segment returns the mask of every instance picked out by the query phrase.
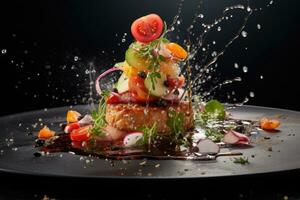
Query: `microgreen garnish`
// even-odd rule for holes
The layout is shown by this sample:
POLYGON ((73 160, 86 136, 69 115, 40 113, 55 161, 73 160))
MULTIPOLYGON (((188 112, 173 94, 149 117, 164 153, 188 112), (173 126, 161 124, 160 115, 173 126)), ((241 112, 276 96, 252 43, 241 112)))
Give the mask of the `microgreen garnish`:
POLYGON ((153 143, 157 136, 157 127, 155 122, 151 127, 147 127, 147 126, 141 128, 140 131, 143 132, 143 136, 137 143, 138 146, 147 147, 149 150, 149 146, 153 143))
POLYGON ((168 111, 168 116, 167 125, 170 129, 171 131, 173 142, 179 145, 185 144, 184 135, 183 136, 184 130, 184 114, 180 112, 176 112, 175 110, 172 110, 168 111))
POLYGON ((234 158, 233 163, 240 164, 242 165, 249 164, 249 162, 248 157, 237 157, 239 158, 234 158))
POLYGON ((106 109, 106 103, 104 98, 109 95, 105 93, 102 93, 103 97, 100 99, 98 109, 93 111, 92 111, 91 115, 93 119, 94 123, 93 127, 89 129, 90 134, 103 137, 104 135, 105 137, 105 131, 104 133, 103 129, 106 125, 107 124, 105 119, 106 109))

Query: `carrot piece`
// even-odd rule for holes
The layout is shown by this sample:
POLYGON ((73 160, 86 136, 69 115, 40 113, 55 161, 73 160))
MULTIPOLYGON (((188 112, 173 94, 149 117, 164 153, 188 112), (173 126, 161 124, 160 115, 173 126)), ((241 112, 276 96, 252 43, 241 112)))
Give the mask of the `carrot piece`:
POLYGON ((51 130, 46 126, 45 126, 39 131, 38 136, 38 138, 43 139, 47 139, 53 137, 55 134, 55 132, 51 130))
POLYGON ((273 130, 279 127, 280 125, 280 121, 276 119, 269 119, 265 117, 261 119, 260 122, 260 127, 265 130, 273 130))
POLYGON ((79 112, 71 110, 70 109, 67 113, 67 123, 71 123, 78 122, 78 119, 81 115, 79 112))

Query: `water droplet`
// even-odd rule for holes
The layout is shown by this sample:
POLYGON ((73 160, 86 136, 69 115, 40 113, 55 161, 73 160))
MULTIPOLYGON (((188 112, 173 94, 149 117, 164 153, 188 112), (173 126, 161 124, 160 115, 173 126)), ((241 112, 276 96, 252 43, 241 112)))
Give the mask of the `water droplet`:
POLYGON ((74 61, 78 61, 79 57, 78 56, 74 56, 74 61))
POLYGON ((264 78, 263 75, 260 75, 260 79, 263 79, 264 78))
POLYGON ((6 49, 2 49, 1 53, 4 54, 8 53, 7 52, 7 50, 6 49))
POLYGON ((90 72, 87 68, 85 71, 85 74, 89 74, 90 72))
POLYGON ((217 29, 217 31, 221 31, 221 27, 219 26, 217 29))
POLYGON ((247 33, 248 34, 246 31, 242 31, 241 34, 243 37, 247 37, 247 33))
POLYGON ((252 10, 248 5, 247 10, 249 12, 252 10))
POLYGON ((181 23, 180 19, 179 21, 178 19, 177 24, 180 25, 181 23))
POLYGON ((172 25, 171 30, 172 31, 176 30, 175 29, 172 25))
POLYGON ((213 51, 211 55, 213 57, 217 56, 217 52, 215 51, 213 51))
POLYGON ((202 51, 206 51, 206 48, 202 48, 202 51))
POLYGON ((198 17, 200 18, 204 18, 204 15, 203 14, 199 14, 198 17))
POLYGON ((244 66, 243 67, 243 72, 246 73, 248 72, 248 67, 244 66))
POLYGON ((213 41, 212 44, 215 45, 216 43, 216 41, 213 41))
POLYGON ((273 0, 272 0, 268 3, 271 5, 273 4, 273 0))
POLYGON ((234 68, 238 69, 239 67, 240 66, 236 63, 234 63, 234 68))
POLYGON ((261 25, 259 24, 257 24, 257 29, 261 30, 259 29, 261 29, 261 25))
POLYGON ((124 38, 120 41, 122 41, 122 43, 126 42, 126 39, 124 38))
POLYGON ((255 95, 255 93, 251 91, 249 94, 251 98, 252 96, 252 99, 255 95))

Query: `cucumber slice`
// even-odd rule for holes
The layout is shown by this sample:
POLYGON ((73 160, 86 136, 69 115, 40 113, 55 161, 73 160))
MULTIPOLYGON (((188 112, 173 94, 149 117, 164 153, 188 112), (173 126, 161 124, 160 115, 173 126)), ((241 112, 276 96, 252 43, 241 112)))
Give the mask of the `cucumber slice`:
POLYGON ((126 51, 125 55, 125 59, 127 63, 131 66, 138 68, 144 68, 149 66, 149 64, 146 60, 145 58, 144 58, 140 55, 139 55, 137 51, 131 48, 130 48, 126 51))
POLYGON ((168 89, 164 84, 165 79, 166 81, 166 76, 161 74, 161 78, 158 78, 156 77, 154 82, 152 82, 151 78, 148 76, 146 77, 144 82, 145 86, 150 93, 151 95, 159 97, 166 95, 168 93, 168 89))
POLYGON ((129 83, 129 78, 123 73, 120 77, 117 83, 116 84, 116 88, 118 91, 118 93, 122 93, 127 91, 129 90, 128 81, 129 83))

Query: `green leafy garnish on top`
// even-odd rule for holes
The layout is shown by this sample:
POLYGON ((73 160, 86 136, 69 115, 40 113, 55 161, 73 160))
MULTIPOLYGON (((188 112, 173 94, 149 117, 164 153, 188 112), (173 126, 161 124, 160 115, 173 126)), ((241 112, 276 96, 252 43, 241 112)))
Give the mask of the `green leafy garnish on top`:
POLYGON ((97 136, 104 137, 105 135, 105 131, 104 133, 103 129, 107 124, 106 119, 105 121, 106 108, 105 95, 108 95, 105 93, 103 93, 103 95, 99 102, 98 109, 92 111, 91 115, 93 119, 94 124, 93 124, 92 128, 89 129, 90 134, 97 136))

